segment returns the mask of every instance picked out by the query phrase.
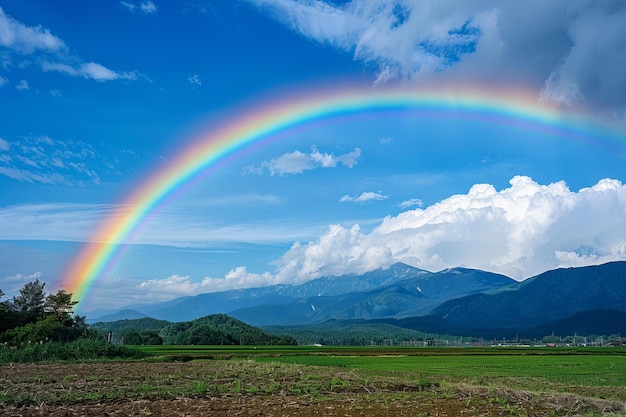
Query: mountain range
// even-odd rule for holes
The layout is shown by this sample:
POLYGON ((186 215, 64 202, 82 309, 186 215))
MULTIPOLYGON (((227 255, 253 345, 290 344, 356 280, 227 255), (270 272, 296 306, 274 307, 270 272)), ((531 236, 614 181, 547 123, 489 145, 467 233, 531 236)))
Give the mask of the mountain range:
POLYGON ((452 268, 437 272, 430 272, 399 263, 386 268, 359 275, 347 275, 339 277, 323 277, 303 284, 290 286, 285 285, 195 295, 134 309, 130 308, 87 320, 91 322, 148 317, 176 322, 192 320, 209 314, 225 313, 242 321, 257 326, 281 325, 286 326, 309 325, 331 320, 346 321, 354 320, 384 323, 418 331, 487 337, 491 335, 514 336, 520 333, 531 335, 544 335, 559 329, 572 329, 579 334, 611 334, 626 330, 626 262, 611 262, 603 265, 552 270, 520 282, 499 274, 464 268, 452 268))

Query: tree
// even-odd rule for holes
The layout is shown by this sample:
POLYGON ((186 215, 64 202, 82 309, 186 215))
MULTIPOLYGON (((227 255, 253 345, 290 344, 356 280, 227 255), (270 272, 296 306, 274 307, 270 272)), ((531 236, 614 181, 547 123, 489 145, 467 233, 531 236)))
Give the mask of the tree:
POLYGON ((44 290, 46 284, 36 280, 26 284, 10 302, 3 302, 0 306, 0 341, 6 342, 17 345, 32 342, 58 341, 65 342, 75 340, 87 334, 87 327, 84 317, 76 316, 72 317, 73 307, 78 302, 72 301, 72 294, 60 290, 53 294, 46 294, 44 290))
POLYGON ((54 316, 59 323, 72 325, 72 318, 73 306, 77 304, 77 302, 72 300, 72 294, 67 293, 63 290, 59 290, 56 294, 51 294, 46 297, 44 304, 44 310, 45 314, 54 316))
POLYGON ((44 312, 44 306, 46 297, 44 289, 45 284, 37 280, 29 282, 20 290, 20 295, 13 297, 12 308, 24 316, 28 322, 39 317, 42 317, 44 312))

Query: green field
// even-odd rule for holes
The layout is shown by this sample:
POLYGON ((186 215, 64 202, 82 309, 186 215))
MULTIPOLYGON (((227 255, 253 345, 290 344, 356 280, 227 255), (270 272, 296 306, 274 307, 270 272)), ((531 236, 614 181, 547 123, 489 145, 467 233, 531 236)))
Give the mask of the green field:
POLYGON ((535 417, 576 417, 626 416, 626 348, 430 348, 275 346, 134 346, 145 353, 141 359, 74 362, 24 363, 0 365, 0 415, 91 415, 106 412, 112 415, 197 415, 275 415, 305 417, 324 415, 342 416, 441 415, 474 415, 535 417))
POLYGON ((440 384, 464 384, 476 386, 545 392, 571 393, 606 399, 622 400, 626 398, 626 349, 620 348, 391 348, 319 347, 271 347, 167 346, 151 346, 140 348, 152 354, 169 356, 179 359, 248 359, 261 363, 275 363, 299 365, 314 367, 333 367, 356 371, 365 375, 403 378, 408 381, 428 380, 440 384))

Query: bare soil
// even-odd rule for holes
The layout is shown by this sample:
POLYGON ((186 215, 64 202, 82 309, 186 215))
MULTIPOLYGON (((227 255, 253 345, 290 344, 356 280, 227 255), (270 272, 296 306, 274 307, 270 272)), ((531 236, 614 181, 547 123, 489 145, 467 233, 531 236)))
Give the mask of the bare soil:
POLYGON ((574 396, 538 394, 501 389, 496 391, 480 387, 445 384, 422 380, 408 380, 404 377, 374 377, 347 370, 238 361, 194 361, 181 363, 113 362, 52 364, 17 364, 0 366, 0 416, 247 416, 508 416, 578 416, 625 415, 624 403, 589 399, 574 396))

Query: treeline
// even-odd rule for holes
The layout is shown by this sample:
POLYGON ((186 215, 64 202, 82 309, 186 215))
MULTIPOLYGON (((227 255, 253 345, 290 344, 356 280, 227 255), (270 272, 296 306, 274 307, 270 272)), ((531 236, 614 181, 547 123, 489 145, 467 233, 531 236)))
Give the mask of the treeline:
POLYGON ((297 326, 264 326, 263 330, 276 334, 290 336, 297 340, 298 344, 303 345, 315 344, 341 346, 368 346, 397 345, 406 342, 422 345, 436 336, 416 330, 408 329, 382 323, 370 323, 366 322, 330 320, 322 323, 297 326))
POLYGON ((54 342, 69 342, 85 336, 88 330, 84 317, 73 315, 73 306, 78 303, 72 300, 72 294, 60 290, 55 293, 45 293, 45 283, 35 280, 24 285, 17 296, 4 300, 5 296, 4 292, 0 289, 0 332, 0 343, 16 346, 35 343, 54 342))
POLYGON ((101 322, 90 325, 91 328, 97 331, 113 343, 125 345, 163 345, 163 340, 159 334, 159 330, 172 324, 168 321, 155 319, 146 317, 138 319, 127 319, 104 323, 101 322))
POLYGON ((72 300, 72 294, 62 290, 52 293, 45 292, 45 283, 35 280, 24 285, 17 296, 6 298, 4 292, 0 289, 0 363, 70 360, 85 360, 123 358, 138 358, 146 355, 139 351, 109 343, 96 331, 88 328, 84 317, 73 314, 73 308, 78 302, 72 300))

